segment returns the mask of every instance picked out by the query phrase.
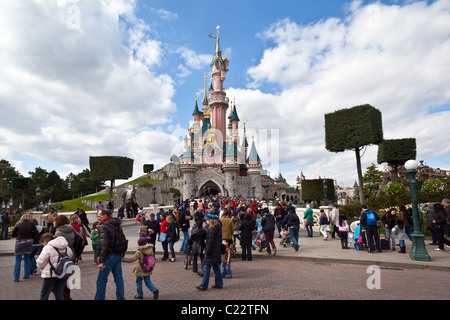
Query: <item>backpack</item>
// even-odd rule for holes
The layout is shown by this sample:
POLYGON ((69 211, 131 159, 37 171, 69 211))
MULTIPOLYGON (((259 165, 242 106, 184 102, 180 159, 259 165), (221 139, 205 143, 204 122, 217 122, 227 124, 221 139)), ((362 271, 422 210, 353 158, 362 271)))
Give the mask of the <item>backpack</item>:
POLYGON ((67 247, 63 253, 61 253, 57 248, 53 247, 57 252, 58 254, 58 258, 56 266, 53 266, 50 261, 51 271, 56 277, 60 279, 64 278, 68 278, 76 271, 72 270, 69 274, 68 269, 73 266, 74 266, 74 263, 72 259, 67 253, 67 247))
POLYGON ((121 227, 120 226, 115 229, 115 231, 114 242, 112 246, 112 249, 113 253, 118 254, 123 254, 127 251, 128 247, 128 241, 125 236, 121 227))
POLYGON ((367 211, 366 213, 367 221, 367 225, 372 226, 377 226, 377 221, 375 215, 372 211, 367 211))
POLYGON ((73 232, 75 236, 74 244, 73 247, 75 252, 74 253, 75 257, 78 258, 81 254, 83 251, 85 246, 85 242, 82 236, 74 230, 73 232))
POLYGON ((144 253, 142 267, 143 272, 149 272, 155 269, 155 257, 152 255, 145 255, 144 253))

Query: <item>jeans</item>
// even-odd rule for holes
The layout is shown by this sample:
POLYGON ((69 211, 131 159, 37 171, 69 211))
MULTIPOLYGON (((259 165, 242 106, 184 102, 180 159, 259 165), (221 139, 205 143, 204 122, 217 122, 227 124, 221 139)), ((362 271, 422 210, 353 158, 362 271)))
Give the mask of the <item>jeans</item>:
POLYGON ((94 263, 97 264, 98 264, 98 256, 99 248, 99 244, 92 244, 92 247, 94 255, 94 263))
POLYGON ((252 247, 250 246, 242 246, 242 254, 241 259, 245 261, 245 260, 252 261, 252 247))
POLYGON ((142 282, 143 280, 145 284, 148 289, 153 293, 156 291, 156 287, 153 284, 150 278, 150 276, 147 276, 143 277, 136 277, 137 294, 139 297, 143 297, 143 291, 142 282))
POLYGON ((270 255, 271 253, 271 248, 270 248, 271 246, 274 251, 276 248, 275 244, 273 240, 274 236, 274 231, 271 231, 264 233, 266 241, 267 251, 270 255))
POLYGON ((2 226, 2 227, 0 235, 0 239, 6 240, 7 238, 8 240, 8 227, 9 226, 6 225, 2 226))
POLYGON ((385 232, 387 239, 387 240, 391 242, 391 249, 395 249, 396 245, 396 242, 395 235, 392 231, 392 229, 386 228, 385 227, 385 232))
POLYGON ((182 231, 183 235, 183 239, 180 249, 181 252, 187 252, 188 250, 188 243, 189 235, 189 231, 182 231))
POLYGON ((231 264, 223 263, 222 261, 221 265, 220 270, 221 268, 221 276, 223 277, 232 278, 232 275, 231 264))
POLYGON ((55 300, 64 300, 64 295, 63 293, 67 279, 49 278, 44 278, 43 284, 41 290, 40 296, 39 300, 48 300, 49 296, 53 289, 54 289, 55 300))
POLYGON ((203 280, 200 286, 205 289, 207 289, 209 284, 210 272, 212 266, 215 276, 215 286, 218 287, 222 287, 223 283, 219 265, 209 266, 211 265, 204 265, 203 270, 203 280))
POLYGON ((293 244, 294 248, 298 247, 299 230, 299 226, 297 226, 291 225, 290 227, 289 225, 289 230, 288 230, 293 244))
POLYGON ((123 255, 121 254, 112 254, 107 257, 105 262, 103 264, 105 268, 99 271, 97 282, 97 290, 94 300, 105 300, 105 294, 108 277, 110 272, 112 272, 116 286, 116 300, 125 300, 124 293, 124 283, 122 275, 122 267, 121 262, 123 255))
POLYGON ((306 227, 305 227, 307 231, 308 236, 312 236, 313 234, 313 229, 311 225, 306 225, 306 227))
POLYGON ((26 254, 24 255, 16 255, 15 257, 14 276, 14 280, 19 280, 21 268, 22 257, 23 257, 24 263, 24 277, 29 277, 31 274, 31 265, 32 267, 31 258, 31 254, 26 254))

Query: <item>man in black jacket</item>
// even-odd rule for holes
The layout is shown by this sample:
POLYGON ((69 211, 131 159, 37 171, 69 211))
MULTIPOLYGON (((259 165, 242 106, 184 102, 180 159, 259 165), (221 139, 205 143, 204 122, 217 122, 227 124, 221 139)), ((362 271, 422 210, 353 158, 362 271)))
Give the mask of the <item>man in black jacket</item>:
POLYGON ((276 220, 274 216, 272 215, 267 207, 266 206, 263 210, 264 215, 261 221, 261 224, 263 232, 265 237, 268 255, 269 254, 270 256, 271 252, 271 248, 270 248, 272 245, 273 252, 273 256, 275 256, 277 250, 274 241, 273 242, 275 228, 276 220))
POLYGON ((98 268, 100 269, 97 280, 97 291, 95 296, 95 300, 105 300, 105 294, 108 277, 110 272, 112 272, 116 286, 116 300, 125 300, 124 293, 124 283, 122 273, 122 261, 123 253, 115 253, 115 241, 118 233, 123 232, 120 223, 120 219, 112 217, 110 210, 102 210, 99 214, 99 219, 101 222, 99 229, 99 238, 100 242, 98 259, 99 263, 98 268))
POLYGON ((368 209, 367 205, 362 205, 361 208, 360 224, 363 226, 366 232, 366 237, 368 248, 368 253, 374 253, 376 247, 377 252, 381 253, 380 237, 379 234, 377 223, 380 219, 378 215, 374 212, 368 209), (375 224, 369 222, 374 219, 368 219, 368 215, 372 215, 373 214, 376 221, 375 224))

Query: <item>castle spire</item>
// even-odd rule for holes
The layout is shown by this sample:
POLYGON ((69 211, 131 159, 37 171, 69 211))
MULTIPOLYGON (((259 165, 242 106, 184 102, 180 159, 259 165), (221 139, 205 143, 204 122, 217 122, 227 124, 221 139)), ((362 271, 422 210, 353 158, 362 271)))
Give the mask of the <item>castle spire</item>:
POLYGON ((207 94, 206 83, 206 78, 207 80, 206 72, 203 78, 204 78, 204 91, 203 104, 207 104, 208 102, 207 94))

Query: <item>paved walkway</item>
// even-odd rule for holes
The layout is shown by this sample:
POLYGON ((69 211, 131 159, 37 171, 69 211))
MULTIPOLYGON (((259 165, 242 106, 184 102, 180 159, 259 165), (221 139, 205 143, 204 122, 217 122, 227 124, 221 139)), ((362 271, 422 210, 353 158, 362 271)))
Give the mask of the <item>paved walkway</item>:
MULTIPOLYGON (((412 241, 406 241, 406 254, 401 254, 396 251, 385 250, 381 253, 369 253, 366 251, 356 251, 353 246, 347 250, 341 249, 340 239, 329 239, 325 242, 316 229, 313 238, 307 238, 305 229, 301 227, 299 240, 300 248, 297 252, 291 247, 285 248, 279 244, 281 239, 276 238, 275 243, 277 247, 277 256, 286 259, 292 259, 316 262, 365 265, 376 265, 380 267, 384 267, 408 269, 427 269, 443 271, 450 271, 450 248, 443 252, 435 251, 436 246, 430 246, 431 239, 425 238, 426 249, 432 261, 415 261, 410 258, 409 254, 412 245, 412 241)), ((15 239, 9 239, 0 241, 0 255, 13 255, 14 249, 15 239)), ((129 237, 129 251, 134 253, 137 246, 138 223, 131 219, 123 223, 136 225, 136 237, 129 237)), ((271 258, 265 251, 259 252, 258 249, 253 251, 254 256, 265 258, 271 258)), ((92 246, 89 244, 85 249, 84 254, 92 254, 92 246)), ((157 255, 162 253, 162 249, 161 244, 157 242, 156 249, 157 255)), ((177 254, 182 241, 178 241, 175 245, 175 249, 177 254)), ((239 244, 238 246, 238 256, 241 253, 239 244)))

